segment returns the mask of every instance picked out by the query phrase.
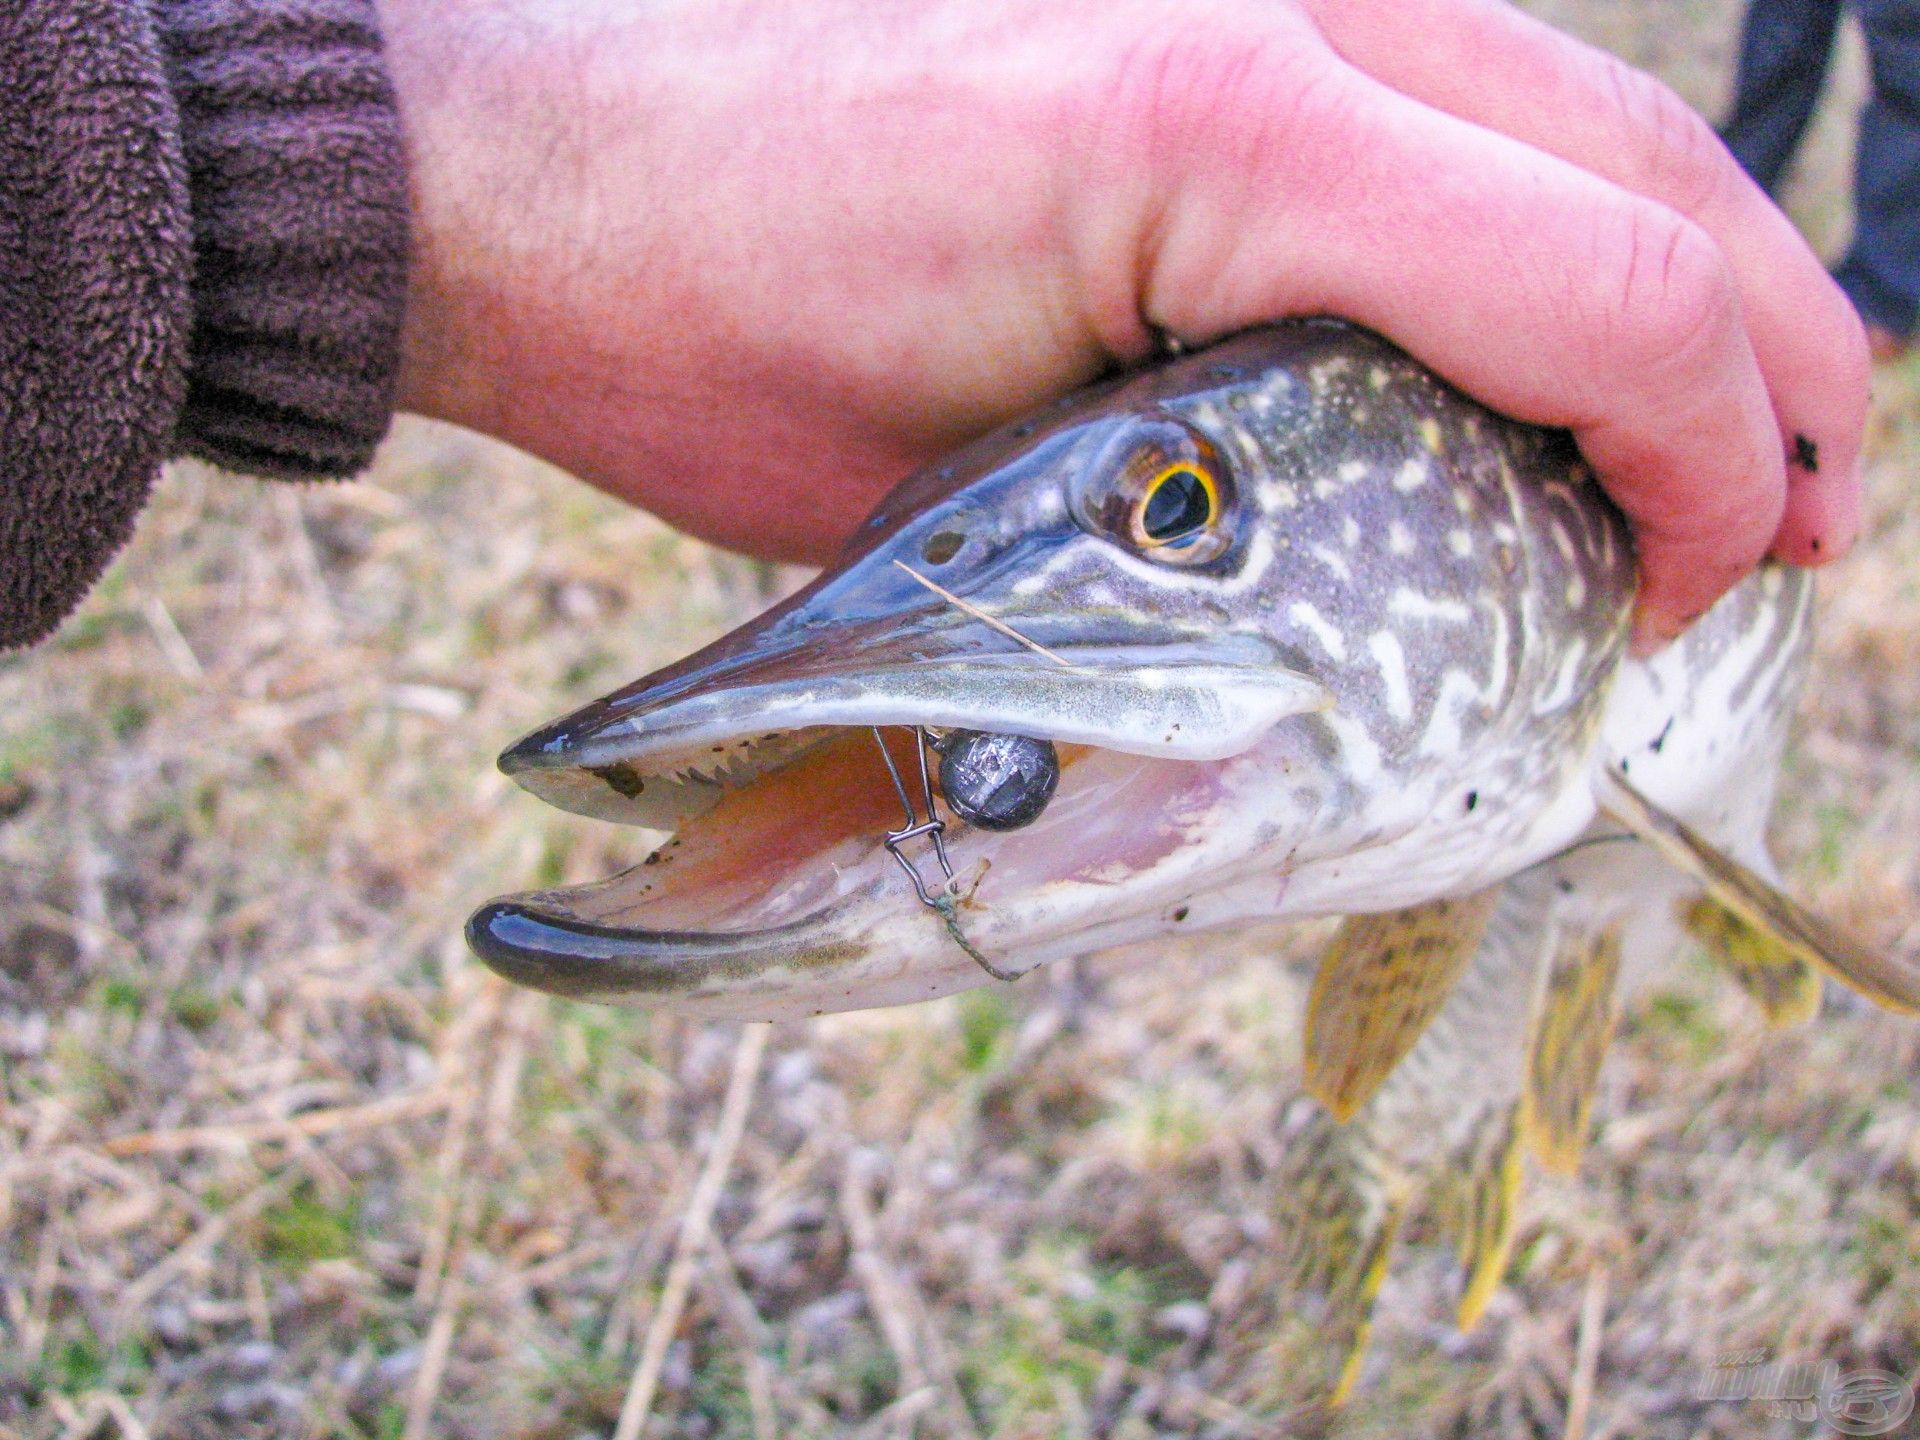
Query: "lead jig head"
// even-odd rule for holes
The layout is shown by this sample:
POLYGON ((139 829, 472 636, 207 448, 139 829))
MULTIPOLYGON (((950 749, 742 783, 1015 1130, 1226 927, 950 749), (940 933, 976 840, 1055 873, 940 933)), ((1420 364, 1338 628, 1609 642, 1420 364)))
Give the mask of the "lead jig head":
POLYGON ((941 791, 951 811, 970 824, 988 831, 1008 831, 1021 828, 1040 818, 1054 794, 1059 780, 1059 759, 1051 741, 1024 736, 957 729, 944 735, 935 745, 940 755, 939 775, 941 791))

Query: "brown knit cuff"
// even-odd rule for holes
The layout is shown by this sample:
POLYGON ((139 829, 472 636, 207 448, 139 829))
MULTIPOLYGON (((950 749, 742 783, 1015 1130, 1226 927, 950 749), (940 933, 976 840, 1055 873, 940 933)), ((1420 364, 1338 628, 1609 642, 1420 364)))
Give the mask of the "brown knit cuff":
POLYGON ((172 447, 247 473, 294 477, 345 475, 365 466, 390 423, 406 285, 408 203, 399 119, 371 0, 157 0, 155 15, 178 110, 189 177, 194 240, 193 321, 187 396, 172 447))

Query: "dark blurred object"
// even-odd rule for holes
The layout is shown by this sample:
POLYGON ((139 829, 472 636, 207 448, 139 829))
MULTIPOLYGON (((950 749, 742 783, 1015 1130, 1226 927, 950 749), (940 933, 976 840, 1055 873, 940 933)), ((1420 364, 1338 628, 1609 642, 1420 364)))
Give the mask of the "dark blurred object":
MULTIPOLYGON (((1876 359, 1895 359, 1909 348, 1920 312, 1920 0, 1851 0, 1865 33, 1871 76, 1871 95, 1861 117, 1856 156, 1854 240, 1834 275, 1867 322, 1876 359)), ((1752 0, 1746 13, 1733 109, 1721 133, 1737 161, 1770 193, 1774 193, 1811 117, 1828 67, 1841 12, 1841 0, 1752 0)))

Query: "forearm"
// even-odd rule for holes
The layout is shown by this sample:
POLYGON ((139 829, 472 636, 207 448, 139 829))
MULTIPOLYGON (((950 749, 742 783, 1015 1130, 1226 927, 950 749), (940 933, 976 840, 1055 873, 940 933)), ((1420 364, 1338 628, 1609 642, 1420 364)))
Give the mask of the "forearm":
MULTIPOLYGON (((1061 148, 1075 140, 1053 108, 1080 15, 1068 4, 1002 21, 998 11, 869 14, 839 0, 773 14, 754 4, 555 7, 528 0, 476 7, 439 0, 381 0, 410 151, 416 243, 400 404, 502 437, 700 536, 759 554, 818 561, 830 556, 892 482, 930 456, 1097 373, 1111 353, 1086 320, 1084 288, 1072 280, 1061 148)), ((1145 353, 1131 294, 1116 308, 1145 353)))

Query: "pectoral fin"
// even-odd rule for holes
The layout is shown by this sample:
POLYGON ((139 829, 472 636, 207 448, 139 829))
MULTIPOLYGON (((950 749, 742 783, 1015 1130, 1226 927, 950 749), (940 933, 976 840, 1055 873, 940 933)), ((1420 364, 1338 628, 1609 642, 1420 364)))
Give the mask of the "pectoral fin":
POLYGON ((1421 1036, 1484 937, 1498 891, 1490 890, 1459 899, 1443 900, 1385 914, 1353 916, 1344 921, 1321 960, 1306 1010, 1304 1047, 1306 1088, 1343 1123, 1368 1101, 1421 1036))
POLYGON ((1619 924, 1597 929, 1568 922, 1555 937, 1530 1018, 1525 1079, 1521 1100, 1520 1128, 1543 1167, 1570 1175, 1577 1167, 1588 1130, 1599 1072, 1615 1026, 1615 996, 1621 949, 1619 924))
POLYGON ((1920 972, 1871 950, 1814 915, 1747 866, 1712 846, 1683 822, 1652 803, 1611 767, 1601 770, 1597 789, 1601 805, 1614 819, 1654 847, 1672 863, 1699 879, 1712 898, 1779 951, 1811 964, 1883 1006, 1908 1014, 1920 1014, 1920 972))
POLYGON ((1703 895, 1686 908, 1681 920, 1686 929, 1760 1007, 1770 1026, 1781 1027, 1810 1019, 1818 1012, 1822 992, 1817 972, 1770 932, 1755 928, 1719 901, 1703 895))
POLYGON ((1478 1322, 1507 1268, 1514 1236, 1524 1160, 1517 1109, 1509 1106, 1490 1112, 1473 1134, 1460 1190, 1461 1213, 1458 1218, 1457 1253, 1462 1269, 1462 1292, 1455 1316, 1461 1331, 1471 1330, 1478 1322))

